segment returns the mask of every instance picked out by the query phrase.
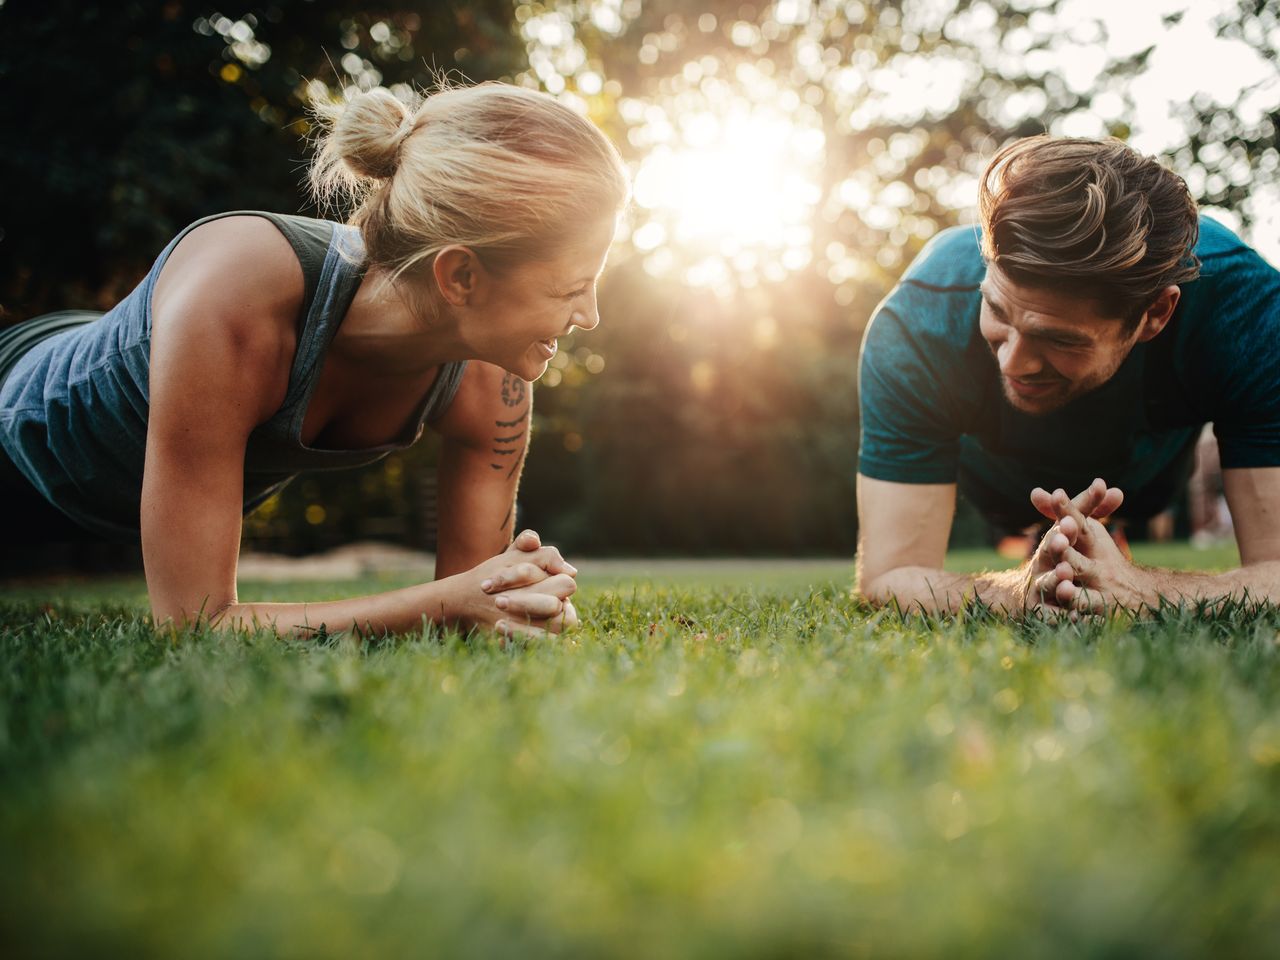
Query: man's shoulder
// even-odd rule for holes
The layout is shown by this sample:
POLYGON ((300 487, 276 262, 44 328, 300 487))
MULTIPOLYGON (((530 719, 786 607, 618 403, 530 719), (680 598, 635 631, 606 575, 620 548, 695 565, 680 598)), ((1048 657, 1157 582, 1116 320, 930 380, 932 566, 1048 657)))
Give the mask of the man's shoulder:
POLYGON ((1201 213, 1199 217, 1199 236, 1193 252, 1203 262, 1214 261, 1236 255, 1253 253, 1252 248, 1227 226, 1201 213))
POLYGON ((986 266, 981 254, 979 229, 975 226, 958 226, 942 230, 928 242, 905 272, 901 282, 923 290, 939 293, 976 294, 985 274, 986 266))
POLYGON ((976 317, 981 298, 979 287, 985 273, 976 227, 955 227, 940 232, 928 242, 902 276, 899 282, 877 309, 868 331, 868 340, 876 339, 884 346, 891 342, 904 341, 932 353, 942 348, 963 353, 977 334, 976 317))

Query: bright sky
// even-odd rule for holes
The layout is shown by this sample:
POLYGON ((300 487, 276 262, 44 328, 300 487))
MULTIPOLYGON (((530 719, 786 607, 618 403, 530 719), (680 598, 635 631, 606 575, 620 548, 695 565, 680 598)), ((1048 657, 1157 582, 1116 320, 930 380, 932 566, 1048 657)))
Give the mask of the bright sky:
MULTIPOLYGON (((1189 103, 1197 94, 1206 94, 1217 103, 1232 105, 1243 124, 1255 124, 1266 112, 1280 104, 1280 69, 1243 41, 1217 38, 1212 24, 1215 16, 1236 6, 1236 0, 1066 0, 1061 20, 1065 23, 1099 21, 1106 31, 1105 50, 1116 57, 1131 54, 1155 44, 1148 70, 1134 80, 1126 90, 1135 107, 1129 118, 1134 132, 1129 143, 1143 152, 1156 153, 1181 143, 1184 130, 1174 111, 1177 105, 1189 103), (1186 11, 1178 25, 1164 26, 1162 17, 1180 11, 1186 11)), ((1254 191, 1251 206, 1255 219, 1250 232, 1250 242, 1274 263, 1280 264, 1280 191, 1273 187, 1254 191)), ((1097 50, 1067 42, 1058 55, 1065 80, 1077 89, 1089 85, 1096 75, 1097 50)), ((1119 97, 1105 98, 1095 108, 1119 116, 1123 106, 1119 97)), ((1237 229, 1239 220, 1226 210, 1208 211, 1237 229)), ((1097 134, 1086 121, 1077 129, 1063 129, 1063 133, 1097 134)), ((1191 179, 1193 190, 1200 185, 1194 172, 1179 170, 1191 179)))
MULTIPOLYGON (((915 191, 897 175, 921 145, 907 132, 871 144, 866 163, 842 173, 831 194, 823 196, 825 139, 819 106, 834 107, 844 133, 887 120, 920 125, 950 112, 975 73, 971 63, 943 56, 898 58, 886 65, 870 62, 831 63, 822 44, 802 29, 816 12, 818 0, 760 0, 761 18, 721 22, 711 13, 685 17, 685 30, 720 33, 745 54, 737 64, 710 57, 682 60, 675 36, 648 35, 637 52, 641 63, 671 63, 675 71, 654 99, 624 97, 618 102, 633 146, 642 157, 636 171, 636 201, 645 212, 631 240, 653 275, 678 275, 690 284, 726 291, 817 266, 837 285, 856 278, 871 256, 891 270, 908 235, 927 236, 934 224, 914 211, 915 191), (811 249, 816 215, 835 220, 846 208, 870 226, 890 232, 890 244, 872 253, 835 244, 820 252, 811 249), (801 27, 790 40, 799 79, 773 67, 766 55, 751 56, 779 21, 801 27)), ((1176 110, 1200 94, 1229 107, 1249 126, 1280 105, 1280 70, 1244 42, 1217 38, 1212 20, 1238 0, 1064 0, 1057 14, 1043 10, 1044 0, 1014 0, 1028 14, 1030 29, 997 31, 995 10, 980 0, 956 17, 954 0, 914 0, 903 8, 904 27, 936 30, 984 50, 984 60, 1012 73, 1059 76, 1073 90, 1103 89, 1090 110, 1056 120, 1049 131, 1065 135, 1103 136, 1108 121, 1127 120, 1133 146, 1146 153, 1160 153, 1185 139, 1176 110), (1098 77, 1108 63, 1155 45, 1146 71, 1131 81, 1098 77), (1031 50, 1035 38, 1054 37, 1050 50, 1031 50), (1180 23, 1166 26, 1164 17, 1182 12, 1180 23)), ((608 80, 588 63, 568 18, 545 6, 522 17, 534 73, 551 92, 576 97, 564 79, 588 97, 608 80)), ((1255 221, 1245 237, 1272 261, 1280 265, 1280 187, 1255 187, 1248 207, 1255 221)), ((934 168, 928 186, 943 203, 961 210, 976 204, 976 169, 934 168)), ((641 0, 592 0, 590 16, 597 29, 617 33, 640 11, 641 0)), ((994 106, 1003 122, 1039 115, 1045 105, 1043 95, 1031 88, 994 106)), ((1228 163, 1221 172, 1179 169, 1197 193, 1214 177, 1248 177, 1247 166, 1233 171, 1228 163)), ((867 0, 842 2, 853 32, 867 0)), ((1209 168, 1219 167, 1228 155, 1207 150, 1198 158, 1209 168)), ((1211 208, 1208 212, 1238 230, 1238 216, 1211 208)))

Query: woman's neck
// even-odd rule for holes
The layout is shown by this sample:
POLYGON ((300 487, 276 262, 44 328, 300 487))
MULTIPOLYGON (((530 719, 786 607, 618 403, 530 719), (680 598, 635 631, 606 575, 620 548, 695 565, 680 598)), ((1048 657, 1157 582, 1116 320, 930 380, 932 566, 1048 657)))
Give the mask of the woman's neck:
POLYGON ((382 271, 370 271, 363 278, 330 348, 348 362, 368 367, 371 372, 383 375, 412 376, 424 373, 445 363, 469 358, 469 352, 451 315, 446 311, 434 310, 426 297, 413 297, 406 283, 392 283, 382 271))

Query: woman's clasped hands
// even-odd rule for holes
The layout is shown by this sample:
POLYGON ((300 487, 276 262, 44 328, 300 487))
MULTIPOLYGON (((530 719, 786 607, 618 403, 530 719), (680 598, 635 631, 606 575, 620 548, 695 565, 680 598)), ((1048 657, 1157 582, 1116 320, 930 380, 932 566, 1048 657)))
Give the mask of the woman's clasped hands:
POLYGON ((504 636, 538 637, 561 633, 577 625, 578 617, 571 599, 576 590, 576 568, 565 561, 555 546, 543 545, 536 531, 526 530, 518 535, 508 549, 455 578, 458 583, 453 620, 464 625, 490 629, 504 636))

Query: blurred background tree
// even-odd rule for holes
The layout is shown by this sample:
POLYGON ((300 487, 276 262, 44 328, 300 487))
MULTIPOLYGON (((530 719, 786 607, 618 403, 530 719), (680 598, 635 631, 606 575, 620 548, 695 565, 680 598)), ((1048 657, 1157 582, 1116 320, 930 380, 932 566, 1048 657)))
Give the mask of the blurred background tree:
MULTIPOLYGON (((1095 0, 706 0, 563 0, 352 4, 280 0, 223 11, 192 4, 0 2, 0 114, 16 132, 0 159, 8 187, 0 215, 0 295, 10 321, 61 306, 109 306, 139 278, 166 240, 192 218, 227 208, 307 209, 300 183, 308 100, 380 84, 427 86, 440 69, 537 86, 581 109, 613 136, 636 175, 636 201, 601 288, 602 327, 564 346, 539 388, 535 437, 521 495, 521 520, 573 549, 597 552, 851 552, 855 538, 856 355, 865 321, 907 263, 939 228, 972 221, 977 173, 1006 139, 1041 132, 1127 138, 1141 150, 1163 154, 1213 212, 1261 245, 1279 233, 1280 28, 1274 4, 1254 0, 1117 5, 1095 0)), ((355 476, 311 477, 255 517, 249 531, 269 542, 300 550, 368 534, 420 543, 431 536, 429 445, 355 476)), ((981 525, 966 514, 956 536, 980 539, 981 525)))

